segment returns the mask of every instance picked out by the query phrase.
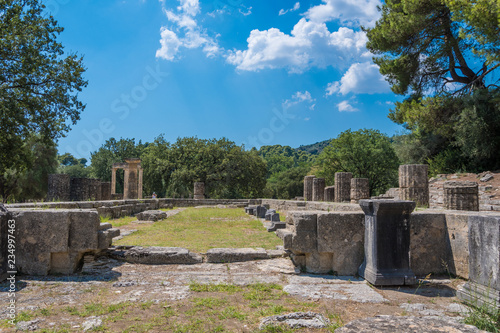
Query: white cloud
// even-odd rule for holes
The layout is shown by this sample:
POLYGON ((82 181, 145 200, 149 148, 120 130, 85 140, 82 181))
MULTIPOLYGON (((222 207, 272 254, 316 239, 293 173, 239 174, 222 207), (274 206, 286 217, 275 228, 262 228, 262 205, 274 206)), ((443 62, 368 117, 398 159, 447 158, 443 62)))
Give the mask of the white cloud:
POLYGON ((174 60, 176 54, 177 54, 178 50, 182 43, 179 40, 176 34, 172 31, 164 27, 163 27, 161 31, 161 38, 160 42, 162 47, 156 52, 156 57, 162 58, 168 60, 174 60))
POLYGON ((337 93, 344 95, 349 93, 360 94, 364 94, 387 93, 391 91, 388 83, 380 73, 378 65, 368 62, 362 63, 354 63, 343 76, 340 81, 329 83, 326 90, 326 95, 328 96, 337 93))
POLYGON ((352 106, 349 102, 350 101, 345 100, 337 104, 338 110, 340 112, 355 112, 360 110, 352 106))
POLYGON ((244 12, 240 7, 239 10, 239 11, 242 15, 247 16, 251 14, 252 14, 252 8, 251 6, 245 9, 248 11, 244 12))
POLYGON ((285 10, 286 9, 280 9, 279 14, 279 16, 285 15, 286 13, 295 11, 299 9, 300 9, 300 3, 298 2, 296 2, 294 6, 293 7, 293 8, 285 10))
MULTIPOLYGON (((216 41, 207 35, 205 31, 197 25, 196 17, 200 12, 199 0, 179 0, 179 6, 176 7, 177 12, 164 8, 164 12, 168 19, 173 25, 169 28, 164 26, 161 30, 161 41, 160 39, 161 48, 156 53, 156 57, 171 61, 175 59, 181 47, 190 49, 202 47, 203 50, 208 57, 214 56, 219 53, 220 49, 216 41)), ((160 1, 165 7, 165 2, 161 0, 160 1)))
POLYGON ((323 4, 312 7, 305 13, 305 17, 310 20, 316 22, 325 22, 334 20, 338 20, 343 23, 349 25, 357 25, 374 26, 375 21, 381 16, 376 7, 382 5, 381 0, 322 0, 323 4))
POLYGON ((313 103, 317 100, 312 98, 312 97, 309 91, 301 92, 299 91, 294 94, 293 94, 291 99, 289 99, 285 100, 282 104, 283 108, 287 109, 293 106, 303 102, 310 103, 311 105, 309 106, 310 110, 312 106, 313 109, 315 105, 313 103))
POLYGON ((337 31, 330 33, 325 23, 314 22, 301 18, 294 27, 290 35, 286 34, 275 28, 263 31, 253 30, 247 40, 248 46, 247 50, 236 50, 230 51, 227 57, 227 62, 237 66, 238 70, 256 71, 268 68, 288 68, 290 72, 302 72, 308 68, 314 66, 323 68, 327 66, 346 67, 346 63, 364 57, 366 53, 365 45, 367 40, 365 33, 360 31, 357 32, 349 28, 342 27, 337 31))

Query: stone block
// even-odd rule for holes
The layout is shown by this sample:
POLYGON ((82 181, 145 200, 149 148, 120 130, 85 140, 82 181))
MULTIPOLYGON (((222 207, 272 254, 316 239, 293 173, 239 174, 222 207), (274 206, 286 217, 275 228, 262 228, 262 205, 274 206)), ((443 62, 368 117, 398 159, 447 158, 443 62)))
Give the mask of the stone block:
POLYGON ((140 221, 157 221, 161 220, 166 219, 168 215, 167 212, 158 210, 149 210, 136 214, 137 219, 140 221))
POLYGON ((47 201, 70 201, 70 188, 71 186, 70 175, 66 174, 50 174, 48 177, 48 184, 47 201))
POLYGON ((445 215, 446 221, 446 237, 445 242, 449 248, 448 253, 448 261, 445 263, 447 268, 451 274, 459 276, 468 280, 469 274, 469 256, 468 221, 469 215, 466 213, 456 213, 447 211, 445 215))
POLYGON ((266 207, 262 206, 257 206, 255 210, 254 211, 255 216, 259 218, 265 218, 266 211, 267 211, 266 207))
POLYGON ((479 211, 479 198, 478 185, 476 182, 468 181, 446 181, 443 186, 444 192, 444 204, 446 209, 454 210, 458 210, 479 211))
POLYGON ((192 253, 188 250, 183 248, 173 247, 133 247, 129 249, 120 249, 109 251, 109 255, 113 258, 126 261, 131 263, 144 264, 152 264, 156 265, 163 264, 197 264, 203 262, 201 255, 194 253, 192 253))
POLYGON ((500 306, 500 216, 484 216, 477 215, 469 217, 468 221, 469 241, 469 280, 459 292, 457 296, 462 300, 467 302, 472 303, 476 306, 485 306, 493 313, 497 313, 500 306))
POLYGON ((325 187, 324 192, 324 201, 329 202, 334 202, 335 194, 335 187, 333 186, 327 186, 329 187, 325 187))
POLYGON ((304 253, 311 253, 317 251, 317 235, 316 231, 306 231, 302 232, 297 232, 293 236, 292 241, 292 245, 291 250, 304 253))
POLYGON ((271 221, 272 215, 277 213, 275 209, 268 209, 266 212, 265 216, 265 220, 267 221, 271 221))
POLYGON ((446 216, 442 213, 435 213, 415 212, 410 215, 410 247, 411 261, 410 265, 414 273, 418 276, 425 276, 430 273, 435 274, 444 274, 448 271, 446 263, 449 261, 450 252, 447 240, 446 223, 446 216))
POLYGON ((98 247, 98 239, 97 232, 99 229, 100 223, 100 219, 97 211, 69 211, 68 214, 70 225, 68 242, 70 251, 90 251, 98 247))
POLYGON ((283 246, 285 250, 291 250, 292 248, 293 232, 287 229, 278 229, 277 231, 276 229, 276 234, 283 242, 283 246))
POLYGON ((212 249, 209 249, 206 254, 208 263, 223 263, 236 262, 249 261, 259 259, 268 259, 268 254, 264 249, 260 248, 255 249, 251 248, 216 248, 212 249))
POLYGON ((422 164, 409 164, 407 165, 399 165, 399 188, 428 188, 428 165, 422 164))
POLYGON ((278 230, 279 229, 285 229, 286 227, 286 223, 284 222, 272 222, 270 226, 267 229, 268 232, 273 232, 278 230))
POLYGON ((72 252, 52 253, 50 255, 50 267, 49 274, 71 274, 75 272, 81 268, 83 264, 82 260, 83 258, 83 253, 76 251, 70 251, 72 252))
POLYGON ((335 212, 331 213, 318 214, 317 219, 317 244, 317 251, 320 253, 333 253, 330 263, 330 269, 336 272, 340 275, 355 275, 364 258, 364 214, 360 212, 359 213, 343 212, 335 212))
POLYGON ((309 212, 294 212, 290 214, 290 215, 297 233, 310 232, 316 233, 317 227, 317 214, 309 212))
POLYGON ((351 181, 351 192, 350 196, 352 204, 353 203, 358 203, 359 200, 364 199, 369 199, 370 197, 369 180, 368 178, 352 178, 351 181))

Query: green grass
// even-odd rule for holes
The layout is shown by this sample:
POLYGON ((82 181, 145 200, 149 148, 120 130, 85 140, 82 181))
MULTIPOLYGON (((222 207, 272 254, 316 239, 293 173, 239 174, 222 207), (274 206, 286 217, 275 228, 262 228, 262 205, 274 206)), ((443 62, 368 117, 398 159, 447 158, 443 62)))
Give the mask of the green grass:
POLYGON ((481 306, 479 307, 473 307, 469 313, 468 312, 463 322, 466 324, 472 325, 482 330, 495 333, 500 333, 500 311, 491 311, 491 309, 486 306, 481 306))
POLYGON ((245 214, 243 209, 224 209, 204 208, 200 209, 189 208, 167 219, 138 229, 138 231, 118 241, 115 245, 155 246, 176 247, 182 247, 198 253, 203 253, 212 248, 224 248, 261 247, 267 249, 273 249, 278 245, 282 245, 282 241, 273 233, 268 233, 263 227, 260 221, 245 214))
POLYGON ((112 220, 110 219, 109 219, 105 221, 111 223, 114 228, 121 227, 129 224, 133 221, 136 221, 137 219, 136 217, 132 216, 126 216, 128 217, 124 217, 117 219, 112 220))

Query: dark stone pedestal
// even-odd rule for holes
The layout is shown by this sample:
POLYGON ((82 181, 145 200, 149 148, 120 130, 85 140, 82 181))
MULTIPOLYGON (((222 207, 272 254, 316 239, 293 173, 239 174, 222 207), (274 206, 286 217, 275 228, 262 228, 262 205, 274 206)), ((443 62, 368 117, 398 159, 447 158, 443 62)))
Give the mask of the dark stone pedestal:
POLYGON ((266 207, 262 206, 257 206, 255 211, 254 209, 254 213, 256 217, 257 216, 259 218, 265 218, 265 215, 267 211, 266 207))
POLYGON ((469 280, 462 288, 457 291, 458 298, 475 306, 485 306, 491 309, 491 312, 496 312, 500 307, 500 217, 496 216, 470 216, 468 221, 469 239, 469 280))
POLYGON ((410 232, 410 215, 415 207, 415 202, 409 201, 381 200, 361 200, 359 203, 365 214, 365 242, 364 246, 365 254, 365 260, 358 270, 358 274, 374 285, 411 285, 416 283, 416 278, 409 266, 410 232))

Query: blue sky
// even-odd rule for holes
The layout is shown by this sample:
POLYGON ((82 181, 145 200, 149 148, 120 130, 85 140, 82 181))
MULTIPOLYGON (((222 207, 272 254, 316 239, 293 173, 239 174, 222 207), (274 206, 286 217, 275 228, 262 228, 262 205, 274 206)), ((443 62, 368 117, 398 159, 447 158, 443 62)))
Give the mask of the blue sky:
POLYGON ((381 3, 377 0, 326 0, 304 1, 218 0, 46 0, 47 7, 65 30, 59 37, 68 52, 75 52, 84 56, 89 84, 79 97, 87 106, 80 120, 59 143, 59 153, 69 152, 78 157, 87 158, 109 138, 132 138, 149 142, 162 133, 171 142, 180 137, 219 138, 224 136, 247 148, 278 144, 296 147, 335 137, 346 129, 375 128, 391 136, 403 128, 391 122, 386 116, 395 101, 402 98, 393 94, 371 59, 372 55, 365 48, 366 37, 358 25, 372 26, 379 16, 375 7, 381 3))

